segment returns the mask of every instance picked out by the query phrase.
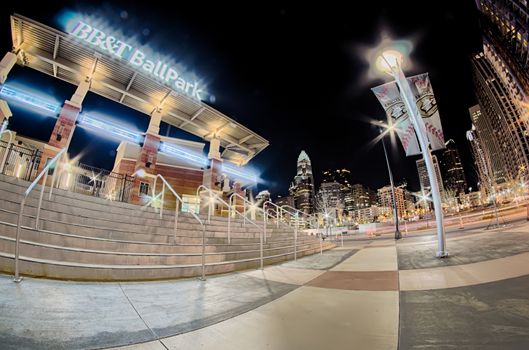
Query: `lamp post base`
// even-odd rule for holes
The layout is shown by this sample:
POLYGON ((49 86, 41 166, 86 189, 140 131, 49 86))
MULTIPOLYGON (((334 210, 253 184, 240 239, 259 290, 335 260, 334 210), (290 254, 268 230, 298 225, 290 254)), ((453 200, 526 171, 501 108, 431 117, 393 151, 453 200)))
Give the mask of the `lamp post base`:
POLYGON ((21 276, 17 277, 19 278, 13 277, 13 282, 18 283, 20 283, 23 279, 23 277, 21 276))
POLYGON ((436 252, 436 257, 439 258, 445 258, 449 257, 449 253, 446 251, 440 251, 436 252))
POLYGON ((396 230, 395 233, 394 239, 397 240, 401 239, 402 237, 402 235, 400 231, 398 230, 396 230))

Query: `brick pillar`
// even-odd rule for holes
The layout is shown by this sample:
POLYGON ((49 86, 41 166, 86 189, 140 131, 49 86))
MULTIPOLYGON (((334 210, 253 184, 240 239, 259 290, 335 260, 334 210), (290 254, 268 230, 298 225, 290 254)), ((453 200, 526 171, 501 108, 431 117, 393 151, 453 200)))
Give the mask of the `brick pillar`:
POLYGON ((39 173, 43 169, 48 158, 52 158, 63 148, 68 148, 72 138, 75 127, 75 123, 78 117, 82 107, 82 103, 90 87, 91 81, 88 77, 81 81, 77 87, 75 92, 70 100, 66 100, 62 108, 47 145, 45 146, 39 167, 39 173))
POLYGON ((220 144, 220 140, 214 137, 210 142, 208 157, 210 161, 210 165, 208 170, 204 171, 203 181, 203 185, 213 190, 222 191, 221 183, 222 179, 222 161, 219 150, 220 144))
MULTIPOLYGON (((209 168, 204 171, 203 176, 203 185, 218 193, 222 197, 222 188, 221 183, 223 178, 222 173, 222 161, 219 150, 220 144, 220 140, 216 138, 212 138, 210 142, 209 149, 208 158, 210 162, 209 168)), ((207 206, 201 205, 201 212, 207 213, 207 206)), ((206 198, 201 198, 201 203, 207 203, 209 196, 206 198)))
POLYGON ((39 166, 39 173, 44 168, 47 159, 52 158, 62 149, 69 146, 75 127, 75 123, 80 112, 81 106, 67 100, 64 104, 61 110, 47 145, 45 146, 39 166))
MULTIPOLYGON (((145 137, 143 145, 137 157, 135 168, 135 174, 141 173, 143 171, 148 174, 157 175, 156 168, 157 155, 160 143, 160 137, 151 133, 147 133, 145 137)), ((145 199, 142 199, 140 195, 140 186, 142 182, 149 184, 149 195, 152 194, 153 179, 149 177, 144 177, 136 176, 130 202, 137 204, 145 204, 145 199)))
MULTIPOLYGON (((135 170, 136 175, 139 171, 143 171, 148 174, 156 175, 156 164, 158 151, 160 144, 159 128, 162 117, 162 109, 157 108, 151 115, 147 131, 143 145, 137 158, 134 171, 135 170)), ((149 195, 152 195, 152 187, 154 183, 153 179, 148 177, 143 178, 136 176, 131 198, 132 203, 139 204, 145 204, 145 199, 142 199, 140 195, 140 186, 142 182, 149 184, 149 195)))

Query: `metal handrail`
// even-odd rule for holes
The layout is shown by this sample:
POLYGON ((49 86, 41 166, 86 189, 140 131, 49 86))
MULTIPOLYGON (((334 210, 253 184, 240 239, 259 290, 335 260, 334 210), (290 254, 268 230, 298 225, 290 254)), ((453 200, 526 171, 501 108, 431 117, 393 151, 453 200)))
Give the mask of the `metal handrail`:
MULTIPOLYGON (((294 227, 284 220, 284 216, 283 212, 290 214, 293 214, 274 203, 270 200, 263 202, 263 211, 266 205, 269 204, 278 209, 271 209, 275 211, 276 215, 277 228, 281 224, 282 224, 292 229, 294 229, 294 227)), ((272 217, 271 215, 268 216, 272 217)))
MULTIPOLYGON (((161 200, 160 211, 160 218, 163 218, 163 206, 165 194, 165 187, 167 186, 168 188, 175 197, 176 198, 175 203, 175 214, 174 237, 174 242, 176 245, 177 228, 178 224, 178 220, 180 208, 179 204, 184 204, 183 200, 169 183, 161 174, 157 174, 154 178, 153 189, 153 196, 155 197, 161 194, 156 195, 156 185, 158 177, 162 180, 161 200)), ((203 221, 195 213, 191 212, 189 213, 198 221, 200 225, 204 226, 203 221)))
MULTIPOLYGON (((19 255, 20 233, 24 207, 26 200, 30 193, 43 176, 44 176, 43 182, 41 188, 37 210, 35 229, 38 230, 38 225, 43 194, 47 179, 49 168, 58 162, 59 158, 63 156, 67 149, 63 147, 57 154, 44 168, 25 191, 24 196, 21 202, 17 221, 17 225, 15 247, 15 275, 13 281, 19 283, 22 279, 19 274, 19 255)), ((59 168, 55 169, 53 177, 55 178, 59 168)), ((53 183, 50 187, 50 194, 51 194, 53 183)))
MULTIPOLYGON (((269 200, 263 203, 263 210, 266 205, 269 204, 278 209, 280 210, 278 212, 276 209, 276 213, 278 222, 278 228, 279 226, 279 217, 281 216, 281 221, 283 218, 283 212, 288 212, 286 213, 292 214, 276 204, 269 200), (281 215, 278 213, 281 212, 281 215)), ((294 228, 294 260, 297 260, 297 250, 298 230, 298 225, 294 225, 293 230, 294 228)), ((288 223, 283 223, 285 224, 292 228, 288 223)))
POLYGON ((284 211, 292 216, 295 216, 296 220, 294 225, 299 226, 299 222, 300 218, 303 220, 305 215, 306 215, 305 213, 291 206, 287 205, 282 205, 281 207, 283 211, 284 211), (291 209, 293 209, 294 212, 288 211, 290 210, 285 209, 285 207, 291 209), (298 214, 301 213, 301 216, 298 214))
POLYGON ((4 166, 7 159, 7 156, 9 152, 9 147, 11 146, 13 138, 13 133, 11 130, 5 129, 0 133, 0 138, 3 133, 9 133, 9 140, 6 146, 6 149, 3 156, 2 160, 0 164, 0 171, 3 171, 4 166))
MULTIPOLYGON (((261 211, 263 215, 263 220, 264 240, 265 244, 266 242, 266 234, 267 216, 269 217, 273 217, 268 213, 260 207, 251 202, 247 199, 240 195, 236 193, 233 193, 229 198, 229 204, 233 206, 232 203, 234 197, 242 199, 244 204, 244 216, 246 219, 246 203, 249 203, 251 208, 255 210, 261 211)), ((231 209, 229 213, 228 225, 230 225, 231 211, 231 209)), ((236 206, 235 209, 236 211, 236 206)))
POLYGON ((274 203, 270 200, 263 202, 263 211, 264 210, 265 210, 264 208, 269 204, 278 209, 280 210, 276 210, 276 217, 277 227, 279 227, 279 222, 283 220, 283 214, 282 214, 284 210, 281 207, 274 203))
MULTIPOLYGON (((211 195, 217 200, 228 207, 228 244, 231 244, 230 229, 231 213, 232 207, 225 201, 216 193, 209 188, 204 185, 200 185, 197 189, 197 198, 200 198, 199 193, 200 189, 203 189, 211 195)), ((260 268, 263 269, 263 238, 266 228, 263 228, 260 235, 260 268)), ((259 225, 252 220, 248 220, 248 222, 255 226, 259 229, 262 229, 259 225)), ((211 208, 211 201, 208 208, 208 221, 210 220, 211 208)), ((241 215, 246 220, 245 216, 235 210, 235 213, 241 215)))
MULTIPOLYGON (((177 230, 179 214, 179 203, 184 204, 183 200, 165 178, 160 174, 155 175, 145 174, 149 177, 154 177, 153 190, 153 197, 159 196, 160 194, 156 195, 156 185, 158 177, 162 180, 162 185, 161 196, 162 196, 160 208, 160 219, 164 218, 163 217, 163 206, 164 202, 165 186, 167 186, 176 199, 175 202, 175 213, 174 238, 174 244, 176 244, 177 230)), ((190 213, 199 223, 202 227, 202 260, 201 258, 202 273, 201 280, 205 282, 205 224, 195 213, 191 212, 190 213)))
MULTIPOLYGON (((216 193, 214 192, 209 188, 204 185, 200 185, 197 189, 197 198, 201 198, 199 196, 200 189, 203 189, 211 195, 217 200, 228 208, 228 210, 229 214, 232 208, 226 201, 225 201, 216 193)), ((235 213, 241 216, 246 220, 255 226, 259 228, 261 228, 255 222, 247 218, 242 214, 236 211, 235 212, 235 213)), ((210 220, 211 212, 211 208, 209 208, 208 209, 208 221, 210 220)), ((230 233, 228 230, 228 243, 230 243, 230 233)), ((211 207, 211 201, 208 205, 211 207)), ((230 215, 228 215, 228 220, 230 217, 230 215)))

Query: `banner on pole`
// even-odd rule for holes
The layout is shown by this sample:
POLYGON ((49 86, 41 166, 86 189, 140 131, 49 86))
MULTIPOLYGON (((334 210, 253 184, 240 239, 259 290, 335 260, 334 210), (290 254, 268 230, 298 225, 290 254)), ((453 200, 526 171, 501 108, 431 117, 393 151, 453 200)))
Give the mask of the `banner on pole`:
POLYGON ((388 119, 388 124, 393 126, 402 144, 407 156, 413 156, 421 153, 417 138, 407 110, 403 102, 398 88, 395 82, 391 82, 375 87, 371 89, 383 107, 388 119))
POLYGON ((433 151, 446 148, 437 104, 434 96, 432 87, 427 73, 426 73, 406 78, 415 97, 417 109, 420 113, 424 122, 427 136, 431 147, 433 151))

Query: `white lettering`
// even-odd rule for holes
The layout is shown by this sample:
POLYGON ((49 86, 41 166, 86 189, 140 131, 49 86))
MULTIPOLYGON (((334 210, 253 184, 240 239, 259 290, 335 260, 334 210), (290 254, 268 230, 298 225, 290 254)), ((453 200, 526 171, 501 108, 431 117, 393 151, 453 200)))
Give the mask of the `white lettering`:
POLYGON ((193 86, 194 85, 188 82, 186 82, 185 92, 188 94, 189 94, 189 88, 192 88, 193 86))
POLYGON ((99 46, 103 49, 107 49, 103 46, 102 47, 103 39, 104 39, 106 35, 101 31, 100 31, 97 29, 93 29, 92 33, 86 38, 86 41, 91 44, 98 46, 99 46))
POLYGON ((185 85, 186 83, 184 79, 180 78, 178 78, 175 83, 175 85, 178 89, 183 90, 185 89, 185 85))
POLYGON ((154 66, 154 62, 150 60, 146 60, 146 61, 143 67, 142 68, 148 72, 152 74, 153 72, 154 66))
POLYGON ((121 41, 117 40, 114 46, 114 51, 117 56, 121 58, 124 58, 124 53, 126 48, 129 51, 133 48, 129 45, 121 41))
POLYGON ((159 72, 159 77, 162 79, 164 79, 164 75, 166 70, 167 70, 167 64, 164 63, 162 67, 159 72))
POLYGON ((170 68, 169 69, 167 75, 165 79, 166 82, 170 82, 171 80, 175 80, 178 76, 178 74, 174 69, 170 68))
POLYGON ((73 35, 80 39, 86 39, 91 31, 94 29, 89 25, 85 23, 80 21, 76 26, 71 33, 73 35))
POLYGON ((135 50, 131 56, 129 60, 130 63, 137 66, 141 66, 143 63, 145 58, 145 54, 138 50, 135 50))
POLYGON ((195 82, 193 91, 192 96, 194 96, 198 101, 202 100, 200 93, 202 93, 202 90, 198 88, 198 84, 199 83, 195 82))
POLYGON ((158 72, 161 66, 161 62, 159 61, 157 61, 156 66, 153 73, 156 76, 158 76, 158 72))
POLYGON ((133 66, 140 67, 144 71, 158 78, 167 84, 171 84, 177 89, 196 99, 201 100, 201 95, 202 91, 198 86, 197 81, 193 84, 180 77, 177 70, 166 63, 159 60, 155 61, 148 59, 145 53, 120 40, 113 36, 108 35, 104 32, 91 26, 85 22, 79 21, 75 27, 71 30, 70 34, 77 38, 97 47, 127 61, 133 66))

